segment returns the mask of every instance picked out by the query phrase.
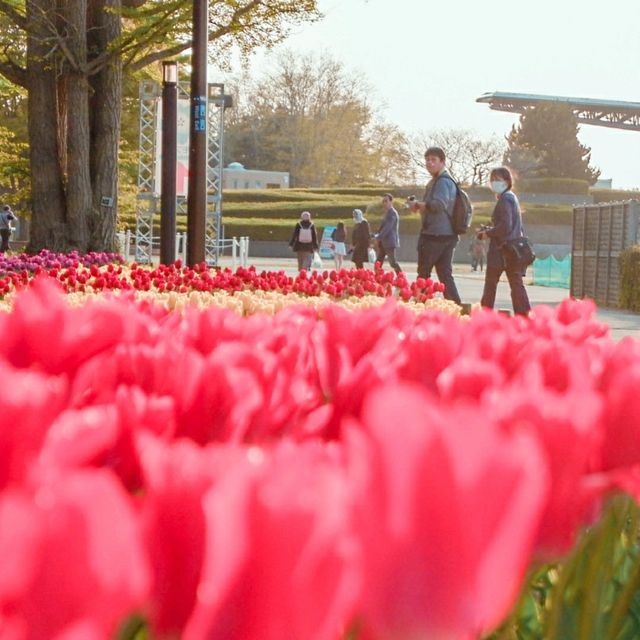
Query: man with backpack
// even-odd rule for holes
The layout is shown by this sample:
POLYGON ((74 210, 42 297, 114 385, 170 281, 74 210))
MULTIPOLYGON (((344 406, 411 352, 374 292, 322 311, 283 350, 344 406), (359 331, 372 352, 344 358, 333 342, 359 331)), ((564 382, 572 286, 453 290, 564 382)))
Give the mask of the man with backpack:
POLYGON ((13 232, 13 227, 11 223, 17 219, 9 206, 5 205, 0 213, 0 253, 6 252, 9 248, 9 241, 12 230, 13 232))
POLYGON ((300 220, 295 227, 289 245, 297 255, 299 270, 309 270, 311 267, 314 253, 319 248, 315 226, 311 221, 311 214, 307 211, 303 211, 300 216, 300 220))
POLYGON ((429 278, 434 267, 440 282, 445 285, 444 297, 461 305, 460 297, 453 276, 453 253, 459 239, 454 226, 454 211, 459 190, 458 185, 446 168, 446 155, 441 147, 429 147, 425 153, 425 161, 427 170, 432 177, 427 185, 423 202, 414 201, 410 208, 415 212, 420 211, 422 223, 418 244, 418 277, 429 278))

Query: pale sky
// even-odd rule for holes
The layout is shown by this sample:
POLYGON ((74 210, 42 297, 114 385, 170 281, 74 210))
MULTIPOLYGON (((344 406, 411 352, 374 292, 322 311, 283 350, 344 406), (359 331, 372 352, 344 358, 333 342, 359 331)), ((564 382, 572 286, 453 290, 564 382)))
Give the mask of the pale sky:
MULTIPOLYGON (((283 46, 303 53, 325 51, 345 64, 347 70, 362 74, 375 91, 375 101, 383 104, 382 117, 407 133, 452 128, 469 128, 484 136, 507 134, 518 115, 494 111, 474 100, 485 92, 502 91, 640 102, 640 1, 632 0, 601 2, 594 0, 517 0, 493 3, 474 0, 318 0, 325 17, 321 22, 296 28, 283 46)), ((580 141, 592 148, 592 164, 602 169, 602 178, 612 178, 614 188, 640 188, 640 132, 581 125, 580 141)), ((269 54, 257 54, 251 68, 259 72, 269 66, 269 54)))

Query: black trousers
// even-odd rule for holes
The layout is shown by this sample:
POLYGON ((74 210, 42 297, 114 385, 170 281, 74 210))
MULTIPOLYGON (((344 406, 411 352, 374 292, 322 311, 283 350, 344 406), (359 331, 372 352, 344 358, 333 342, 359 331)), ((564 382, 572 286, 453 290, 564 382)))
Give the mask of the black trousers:
POLYGON ((498 283, 503 272, 505 272, 509 283, 514 314, 527 315, 531 308, 530 302, 524 284, 523 279, 526 270, 516 267, 511 266, 507 267, 498 248, 494 250, 490 250, 487 259, 484 288, 481 300, 481 306, 492 309, 494 307, 496 294, 498 283))
POLYGON ((8 229, 0 229, 0 253, 6 252, 9 248, 9 242, 11 231, 8 229))
POLYGON ((453 276, 452 262, 454 250, 458 242, 458 236, 435 236, 421 235, 418 244, 418 277, 429 278, 434 267, 439 280, 445 287, 444 297, 457 303, 462 304, 453 276))

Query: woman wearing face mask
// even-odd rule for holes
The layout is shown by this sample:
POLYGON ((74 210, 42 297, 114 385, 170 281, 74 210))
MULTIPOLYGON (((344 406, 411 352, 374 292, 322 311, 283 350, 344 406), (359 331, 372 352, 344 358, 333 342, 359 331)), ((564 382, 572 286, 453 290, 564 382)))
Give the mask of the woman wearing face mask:
POLYGON ((484 289, 481 301, 482 306, 488 308, 494 308, 497 287, 501 274, 505 271, 510 286, 513 309, 516 314, 527 315, 531 308, 527 293, 524 286, 523 279, 526 269, 509 261, 504 260, 501 248, 504 243, 523 236, 522 217, 518 199, 512 191, 513 181, 511 173, 506 167, 500 167, 492 170, 490 176, 490 183, 492 191, 496 194, 497 202, 492 214, 492 224, 477 235, 479 239, 489 238, 490 242, 487 256, 484 289))

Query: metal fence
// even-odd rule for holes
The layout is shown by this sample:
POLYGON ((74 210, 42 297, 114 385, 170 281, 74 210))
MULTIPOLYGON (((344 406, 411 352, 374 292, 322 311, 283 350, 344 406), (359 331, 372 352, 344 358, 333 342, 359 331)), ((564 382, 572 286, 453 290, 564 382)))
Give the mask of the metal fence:
MULTIPOLYGON (((246 268, 249 264, 249 237, 246 236, 242 237, 233 237, 229 239, 217 239, 216 255, 221 256, 230 255, 231 259, 231 267, 234 269, 240 266, 246 268)), ((117 234, 121 253, 127 262, 135 250, 136 234, 128 230, 117 234)), ((175 251, 176 259, 181 259, 183 263, 186 263, 187 255, 187 233, 178 233, 176 236, 176 242, 175 251)), ((159 248, 160 241, 159 237, 152 237, 152 248, 159 248)))
POLYGON ((619 260, 622 250, 638 243, 638 237, 640 210, 640 201, 619 202, 573 207, 573 220, 572 255, 570 294, 577 298, 591 298, 600 306, 619 306, 620 277, 619 260))
POLYGON ((532 266, 533 276, 533 285, 556 287, 565 288, 570 288, 571 255, 568 255, 559 261, 554 255, 550 255, 545 258, 536 258, 532 266))

